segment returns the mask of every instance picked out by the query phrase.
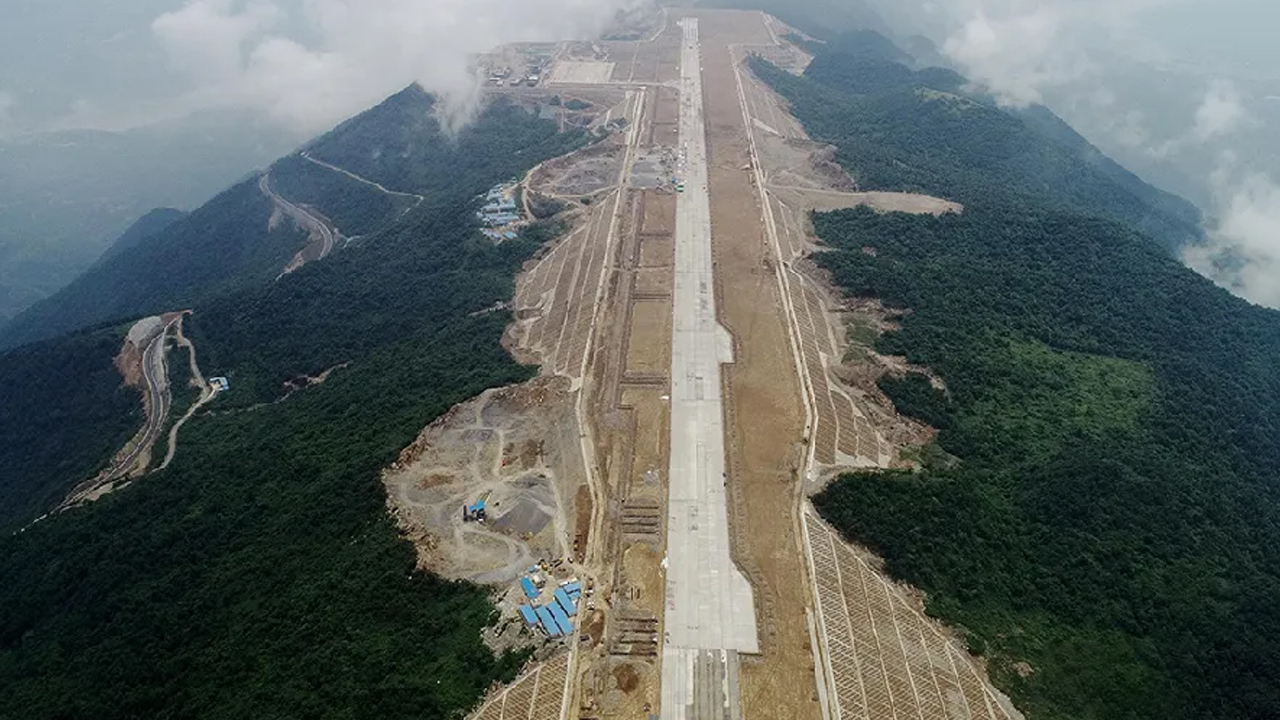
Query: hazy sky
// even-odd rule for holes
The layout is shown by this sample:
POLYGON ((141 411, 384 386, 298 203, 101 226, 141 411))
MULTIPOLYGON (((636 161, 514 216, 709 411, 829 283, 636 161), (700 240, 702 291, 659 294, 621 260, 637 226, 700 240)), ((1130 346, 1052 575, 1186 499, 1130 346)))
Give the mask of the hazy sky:
POLYGON ((505 42, 589 36, 601 30, 618 9, 638 4, 634 0, 189 0, 5 0, 0 3, 0 133, 66 127, 120 128, 204 109, 252 109, 301 132, 319 132, 415 80, 444 93, 460 95, 469 91, 466 57, 505 42))
MULTIPOLYGON (((589 36, 601 30, 616 11, 642 4, 642 0, 91 0, 0 0, 0 138, 20 132, 75 127, 118 129, 202 111, 248 111, 303 136, 318 133, 415 80, 454 99, 453 107, 468 107, 474 91, 466 66, 468 56, 504 42, 589 36)), ((1280 24, 1280 0, 871 0, 894 26, 929 35, 964 73, 1013 105, 1046 101, 1094 140, 1140 171, 1181 173, 1164 181, 1196 199, 1210 213, 1215 245, 1187 260, 1256 301, 1280 304, 1280 140, 1280 44, 1274 37, 1280 24), (1250 259, 1247 272, 1221 269, 1223 252, 1250 259)))
MULTIPOLYGON (((638 4, 636 0, 115 0, 4 0, 0 5, 0 132, 70 126, 116 128, 209 106, 249 107, 307 131, 318 130, 416 78, 459 92, 462 57, 505 41, 587 34, 599 29, 617 7, 638 4)), ((1280 25, 1280 1, 1265 0, 876 0, 886 14, 908 18, 935 37, 967 72, 1018 102, 1040 100, 1045 89, 1101 72, 1099 51, 1122 51, 1199 65, 1205 72, 1242 77, 1252 73, 1280 78, 1280 47, 1274 32, 1280 25)))

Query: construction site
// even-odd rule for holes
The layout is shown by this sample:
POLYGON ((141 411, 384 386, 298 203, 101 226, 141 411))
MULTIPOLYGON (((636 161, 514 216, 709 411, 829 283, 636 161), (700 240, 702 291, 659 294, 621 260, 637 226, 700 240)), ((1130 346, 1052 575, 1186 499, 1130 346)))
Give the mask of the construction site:
POLYGON ((632 39, 500 49, 493 63, 537 70, 537 86, 492 83, 488 90, 533 103, 576 100, 594 106, 589 123, 611 132, 592 147, 534 168, 515 190, 528 220, 530 197, 555 201, 564 232, 527 265, 517 282, 505 344, 517 359, 541 369, 530 383, 486 392, 431 424, 384 474, 391 511, 417 547, 422 568, 491 586, 515 642, 539 648, 520 679, 492 690, 472 718, 727 720, 751 718, 972 720, 1021 717, 952 634, 925 614, 919 594, 891 582, 871 553, 845 542, 815 514, 806 498, 848 468, 905 468, 934 431, 897 414, 875 384, 884 373, 906 369, 900 359, 879 356, 871 345, 895 318, 877 304, 846 300, 808 258, 816 247, 810 213, 860 206, 914 213, 964 212, 943 198, 861 191, 834 161, 833 149, 811 141, 780 98, 752 75, 746 61, 754 52, 793 72, 803 71, 809 56, 786 41, 794 31, 761 12, 667 10, 632 39), (540 617, 556 606, 568 621, 540 617))

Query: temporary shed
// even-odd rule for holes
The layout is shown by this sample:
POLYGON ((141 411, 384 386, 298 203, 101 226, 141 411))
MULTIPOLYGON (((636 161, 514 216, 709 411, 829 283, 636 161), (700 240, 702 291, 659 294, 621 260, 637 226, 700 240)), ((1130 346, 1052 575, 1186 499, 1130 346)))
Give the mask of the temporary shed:
POLYGON ((526 595, 530 599, 536 599, 540 594, 530 578, 526 576, 521 578, 521 585, 526 595))
POLYGON ((538 617, 535 611, 529 605, 521 605, 517 608, 525 623, 531 627, 538 624, 538 617))
POLYGON ((558 588, 555 592, 555 596, 558 603, 565 613, 572 618, 576 613, 576 603, 563 588, 558 588))
POLYGON ((548 634, 552 638, 560 637, 563 633, 557 620, 547 607, 537 607, 537 615, 544 629, 548 634))
POLYGON ((546 607, 559 627, 561 634, 568 635, 572 633, 573 629, 573 625, 567 616, 557 603, 553 602, 548 604, 546 607))

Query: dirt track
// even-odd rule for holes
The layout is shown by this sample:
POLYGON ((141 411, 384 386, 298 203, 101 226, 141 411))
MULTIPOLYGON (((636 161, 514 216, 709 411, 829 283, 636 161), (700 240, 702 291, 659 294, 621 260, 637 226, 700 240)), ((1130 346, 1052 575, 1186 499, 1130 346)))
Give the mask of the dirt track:
POLYGON ((577 430, 567 380, 542 378, 524 385, 493 390, 457 407, 428 427, 383 476, 392 510, 403 529, 417 542, 420 564, 444 576, 484 583, 510 583, 536 561, 564 557, 570 553, 574 500, 578 486, 583 482, 577 430), (461 508, 482 498, 487 498, 489 521, 484 523, 461 521, 461 508))
POLYGON ((734 336, 736 361, 725 372, 730 485, 737 510, 733 519, 739 561, 755 587, 762 655, 743 661, 741 685, 743 711, 746 718, 818 718, 820 713, 813 676, 813 657, 803 610, 807 603, 804 569, 792 514, 804 432, 802 396, 775 274, 774 255, 764 231, 761 209, 750 171, 750 148, 737 91, 730 44, 770 44, 771 38, 758 13, 716 12, 699 14, 704 36, 704 82, 711 170, 712 234, 718 277, 721 320, 734 336))

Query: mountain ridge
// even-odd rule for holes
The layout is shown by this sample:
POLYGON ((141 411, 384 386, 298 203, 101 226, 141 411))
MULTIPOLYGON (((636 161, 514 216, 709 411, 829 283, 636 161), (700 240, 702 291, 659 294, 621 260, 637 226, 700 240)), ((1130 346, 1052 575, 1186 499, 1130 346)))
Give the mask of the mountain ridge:
POLYGON ((812 217, 820 244, 814 260, 851 299, 887 308, 892 326, 862 350, 900 359, 932 375, 890 370, 878 383, 902 413, 932 424, 940 433, 911 469, 845 474, 812 500, 821 514, 848 538, 883 556, 892 575, 925 591, 929 612, 962 632, 971 653, 981 655, 996 682, 1030 718, 1267 718, 1280 713, 1280 692, 1267 680, 1280 665, 1280 370, 1280 313, 1248 304, 1183 265, 1172 251, 1197 238, 1187 204, 1138 181, 1046 111, 1005 111, 977 96, 920 89, 915 77, 881 63, 878 70, 836 50, 799 79, 756 60, 756 67, 788 101, 813 139, 837 145, 840 164, 871 187, 922 188, 964 201, 964 213, 931 217, 848 209, 812 217))
MULTIPOLYGON (((183 432, 182 445, 171 466, 84 507, 49 518, 0 543, 0 718, 210 716, 452 717, 466 710, 494 680, 510 679, 528 656, 522 652, 494 656, 477 638, 493 617, 486 592, 470 584, 446 582, 416 569, 413 550, 388 518, 380 472, 435 416, 487 388, 527 379, 531 371, 513 362, 500 343, 510 314, 487 311, 511 296, 515 272, 541 245, 537 231, 497 245, 480 235, 472 210, 475 194, 588 141, 517 107, 496 102, 470 127, 449 140, 430 116, 398 137, 421 147, 414 172, 431 186, 420 206, 390 219, 365 239, 275 280, 302 237, 279 243, 249 282, 226 283, 195 302, 187 329, 206 372, 231 376, 232 388, 183 432), (338 366, 323 383, 289 395, 283 381, 338 366)), ((258 238, 265 234, 271 204, 250 184, 220 195, 211 207, 248 211, 258 238)), ((198 233, 167 230, 103 264, 111 272, 131 258, 159 255, 167 237, 184 242, 198 233)), ((163 282, 156 292, 136 292, 134 312, 189 298, 163 282)), ((54 351, 93 331, 14 349, 0 356, 0 372, 41 346, 54 351)), ((374 109, 357 121, 377 127, 370 135, 395 136, 399 121, 374 109)), ((213 211, 208 205, 177 224, 198 228, 213 211)), ((37 383, 35 393, 69 393, 69 388, 37 383)), ((65 425, 52 428, 50 441, 70 441, 65 425)), ((37 357, 22 366, 38 375, 46 373, 37 357)), ((94 420, 65 418, 92 428, 94 420)))

